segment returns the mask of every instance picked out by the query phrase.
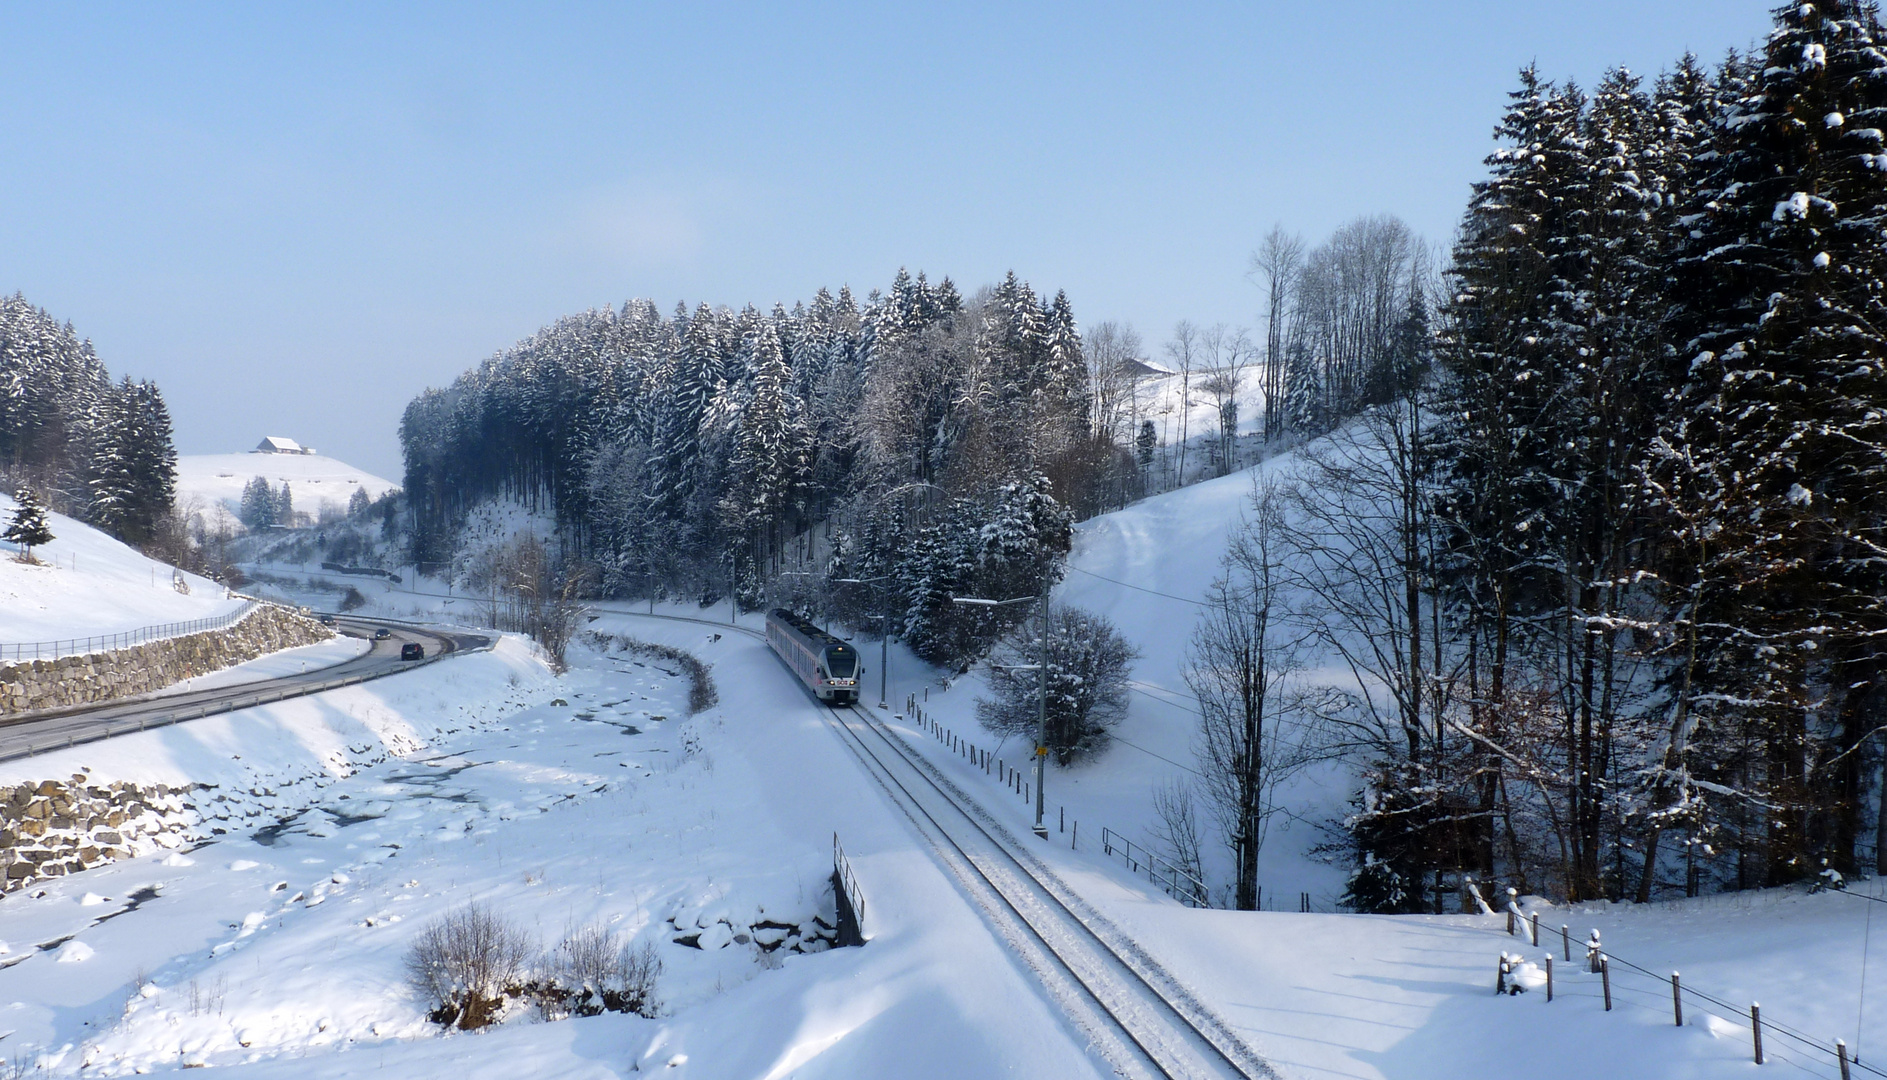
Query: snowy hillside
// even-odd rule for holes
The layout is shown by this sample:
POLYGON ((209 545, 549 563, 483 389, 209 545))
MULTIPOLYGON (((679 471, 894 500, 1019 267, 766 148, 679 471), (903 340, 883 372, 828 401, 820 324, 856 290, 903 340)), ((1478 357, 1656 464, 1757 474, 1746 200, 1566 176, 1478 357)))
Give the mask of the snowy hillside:
MULTIPOLYGON (((211 617, 236 609, 241 601, 226 599, 222 585, 194 575, 183 575, 188 595, 174 587, 174 568, 143 555, 92 527, 59 514, 47 515, 55 540, 32 551, 42 565, 22 564, 14 559, 13 545, 4 545, 0 560, 0 643, 29 642, 117 633, 146 626, 211 617)), ((9 520, 16 503, 9 497, 0 494, 0 521, 9 520)))
POLYGON ((317 515, 325 503, 340 509, 345 509, 354 490, 364 489, 372 499, 399 485, 330 457, 313 455, 238 453, 182 456, 177 460, 177 505, 188 507, 193 498, 201 500, 206 510, 220 501, 234 514, 239 504, 243 486, 257 476, 265 477, 274 487, 289 483, 297 510, 317 515))

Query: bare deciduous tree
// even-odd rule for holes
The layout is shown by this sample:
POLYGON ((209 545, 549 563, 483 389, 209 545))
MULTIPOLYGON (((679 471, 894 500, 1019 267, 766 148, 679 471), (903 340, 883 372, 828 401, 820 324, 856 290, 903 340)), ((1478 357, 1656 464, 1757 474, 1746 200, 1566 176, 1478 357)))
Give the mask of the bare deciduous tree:
POLYGON ((1185 464, 1189 431, 1190 396, 1193 374, 1198 363, 1199 345, 1199 332, 1190 321, 1181 320, 1175 327, 1172 337, 1164 347, 1180 380, 1178 449, 1175 484, 1185 484, 1185 464))
POLYGON ((1282 499, 1275 485, 1260 483, 1253 491, 1251 512, 1224 558, 1223 571, 1208 591, 1208 607, 1193 634, 1185 676, 1201 708, 1200 740, 1197 749, 1205 791, 1235 859, 1234 907, 1254 911, 1258 902, 1258 862, 1278 786, 1308 760, 1312 748, 1303 719, 1307 702, 1289 681, 1298 664, 1284 610, 1287 549, 1283 534, 1282 499))
POLYGON ((1305 245, 1301 237, 1285 232, 1281 225, 1275 225, 1251 256, 1250 274, 1257 278, 1264 295, 1265 340, 1262 385, 1264 400, 1263 418, 1264 436, 1267 441, 1273 440, 1285 424, 1285 369, 1289 331, 1298 280, 1303 264, 1305 245))

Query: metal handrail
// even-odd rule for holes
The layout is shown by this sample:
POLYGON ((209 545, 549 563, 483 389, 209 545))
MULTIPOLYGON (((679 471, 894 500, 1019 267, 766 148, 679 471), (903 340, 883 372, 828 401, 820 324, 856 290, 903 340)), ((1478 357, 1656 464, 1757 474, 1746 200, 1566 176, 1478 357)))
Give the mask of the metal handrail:
POLYGON ((1207 907, 1208 891, 1204 883, 1190 873, 1144 847, 1139 848, 1124 836, 1103 826, 1102 839, 1104 853, 1110 856, 1119 854, 1131 870, 1137 873, 1144 870, 1150 883, 1158 885, 1172 897, 1191 907, 1207 907), (1164 877, 1158 876, 1155 871, 1164 871, 1164 877))
POLYGON ((0 662, 20 662, 29 660, 50 659, 127 648, 147 642, 225 628, 248 616, 260 606, 260 601, 246 598, 244 605, 233 612, 201 619, 142 627, 118 633, 48 641, 17 643, 0 643, 0 662))

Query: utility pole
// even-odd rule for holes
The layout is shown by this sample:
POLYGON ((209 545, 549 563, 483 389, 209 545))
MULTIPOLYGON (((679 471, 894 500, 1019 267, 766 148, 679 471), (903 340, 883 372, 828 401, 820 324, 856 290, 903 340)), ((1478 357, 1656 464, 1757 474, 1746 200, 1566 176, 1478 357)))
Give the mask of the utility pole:
POLYGON ((1000 601, 986 598, 952 597, 951 602, 955 604, 998 608, 1039 600, 1041 604, 1040 646, 1038 672, 1038 721, 1034 759, 1035 817, 1032 830, 1037 837, 1046 838, 1044 785, 1047 753, 1046 724, 1046 695, 1048 660, 1048 589, 1043 589, 1038 595, 1013 598, 1000 601))
POLYGON ((880 607, 881 633, 880 699, 878 707, 882 709, 888 708, 887 686, 888 668, 889 609, 883 583, 889 579, 890 575, 879 575, 868 579, 848 578, 830 579, 833 583, 856 584, 872 584, 880 607))
POLYGON ((1041 633, 1038 686, 1038 722, 1035 752, 1035 821, 1033 830, 1038 837, 1046 838, 1044 782, 1048 750, 1046 744, 1046 696, 1048 661, 1048 591, 1045 587, 1041 593, 1041 633))

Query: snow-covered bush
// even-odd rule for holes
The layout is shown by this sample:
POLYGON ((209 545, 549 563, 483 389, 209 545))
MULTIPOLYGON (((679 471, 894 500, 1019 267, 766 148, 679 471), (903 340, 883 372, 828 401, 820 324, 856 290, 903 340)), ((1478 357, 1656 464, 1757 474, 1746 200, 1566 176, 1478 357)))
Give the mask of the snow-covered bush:
POLYGON ((539 947, 528 932, 476 902, 449 913, 427 926, 408 952, 405 963, 410 983, 428 1005, 428 1019, 446 1026, 472 1030, 490 1025, 502 1017, 507 1000, 524 995, 528 973, 539 947))
POLYGON ((625 943, 620 933, 592 924, 572 929, 546 958, 539 991, 542 1006, 549 1017, 596 1015, 605 1011, 631 1012, 652 1018, 658 1011, 657 982, 664 966, 648 940, 635 947, 625 943))
MULTIPOLYGON (((1130 664, 1139 654, 1104 616, 1077 607, 1054 608, 1049 615, 1046 702, 1047 745, 1059 764, 1067 765, 1075 756, 1105 749, 1108 732, 1126 713, 1130 664)), ((977 719, 988 731, 1034 738, 1042 694, 1039 683, 1040 625, 1022 627, 1001 642, 990 656, 988 681, 994 697, 977 701, 977 719)))

